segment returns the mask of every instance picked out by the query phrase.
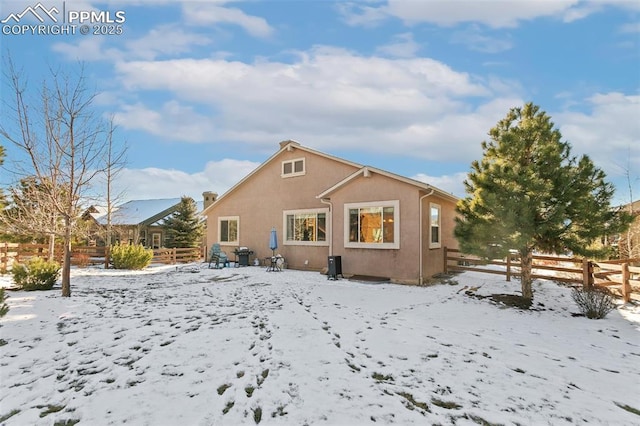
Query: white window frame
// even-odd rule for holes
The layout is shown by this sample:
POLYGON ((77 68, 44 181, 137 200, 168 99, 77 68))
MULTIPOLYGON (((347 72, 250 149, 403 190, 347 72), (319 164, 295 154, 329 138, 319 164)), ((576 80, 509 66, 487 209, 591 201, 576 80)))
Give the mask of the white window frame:
POLYGON ((385 249, 400 249, 400 200, 386 200, 384 201, 377 201, 353 203, 348 203, 344 205, 344 247, 347 248, 385 249), (384 208, 387 207, 394 207, 394 243, 371 243, 349 242, 350 224, 349 210, 357 208, 384 208))
POLYGON ((441 230, 442 214, 442 210, 440 205, 435 203, 430 203, 429 206, 429 241, 429 248, 441 248, 442 244, 442 234, 441 230), (438 213, 438 218, 437 224, 432 224, 432 209, 437 209, 438 213), (433 228, 437 226, 437 242, 433 242, 433 228))
POLYGON ((218 241, 220 245, 238 245, 240 238, 240 216, 219 216, 218 219, 218 241), (221 231, 222 233, 221 224, 222 221, 233 221, 234 219, 237 223, 237 236, 236 240, 232 241, 222 241, 222 238, 221 231))
POLYGON ((330 228, 331 226, 330 221, 329 208, 317 208, 315 209, 309 209, 287 210, 283 211, 283 222, 282 233, 283 237, 282 239, 284 245, 299 246, 329 246, 329 236, 331 231, 330 228), (287 240, 287 215, 306 214, 317 214, 319 213, 325 213, 325 220, 326 230, 325 241, 307 241, 287 240))
POLYGON ((306 165, 305 158, 305 157, 288 160, 282 161, 281 170, 281 177, 286 178, 304 175, 306 174, 306 165), (302 171, 298 172, 295 172, 295 163, 300 161, 302 162, 302 171), (291 173, 285 173, 285 164, 291 164, 291 173))

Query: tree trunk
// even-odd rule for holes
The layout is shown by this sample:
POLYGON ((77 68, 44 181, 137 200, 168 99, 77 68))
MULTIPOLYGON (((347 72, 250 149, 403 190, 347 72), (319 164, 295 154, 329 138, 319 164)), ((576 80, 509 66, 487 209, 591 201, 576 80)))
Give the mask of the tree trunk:
POLYGON ((533 299, 532 284, 532 253, 530 249, 526 249, 520 251, 521 259, 521 284, 522 296, 527 299, 533 299))
POLYGON ((50 261, 54 261, 55 259, 55 234, 50 234, 49 237, 48 256, 48 260, 50 261))
POLYGON ((63 259, 62 280, 62 297, 70 297, 71 295, 70 279, 71 259, 71 226, 69 217, 65 217, 65 226, 64 249, 63 259))
POLYGON ((107 213, 107 219, 106 232, 105 245, 107 246, 111 246, 112 244, 112 233, 111 222, 110 213, 107 213))

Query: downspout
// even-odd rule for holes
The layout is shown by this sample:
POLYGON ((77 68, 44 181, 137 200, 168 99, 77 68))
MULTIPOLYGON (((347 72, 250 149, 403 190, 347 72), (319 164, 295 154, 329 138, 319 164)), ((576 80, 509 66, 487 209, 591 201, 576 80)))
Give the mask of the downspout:
POLYGON ((330 198, 320 198, 321 203, 329 205, 329 215, 328 219, 329 227, 329 254, 327 255, 332 256, 333 254, 333 220, 332 216, 333 206, 330 200, 330 198))
POLYGON ((432 188, 431 191, 424 195, 419 198, 419 285, 423 285, 424 281, 423 272, 423 210, 422 205, 423 205, 422 201, 427 197, 431 196, 435 192, 432 188))

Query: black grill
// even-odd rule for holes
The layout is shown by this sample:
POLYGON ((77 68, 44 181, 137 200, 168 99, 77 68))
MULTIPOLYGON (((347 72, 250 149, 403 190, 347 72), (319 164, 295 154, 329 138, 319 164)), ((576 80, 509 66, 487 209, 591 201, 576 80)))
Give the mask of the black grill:
POLYGON ((235 261, 236 266, 249 266, 249 256, 253 254, 253 251, 248 249, 236 249, 235 248, 234 253, 236 257, 236 263, 235 261))

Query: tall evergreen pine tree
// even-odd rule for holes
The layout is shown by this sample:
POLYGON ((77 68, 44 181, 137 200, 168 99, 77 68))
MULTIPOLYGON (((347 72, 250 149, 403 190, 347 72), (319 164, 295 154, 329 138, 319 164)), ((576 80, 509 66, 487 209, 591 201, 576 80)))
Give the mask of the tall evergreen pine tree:
POLYGON ((168 235, 167 247, 199 247, 204 231, 204 225, 201 219, 198 215, 198 210, 196 202, 191 197, 183 196, 179 204, 175 213, 164 221, 164 226, 168 235))
POLYGON ((522 260, 522 296, 529 299, 533 299, 531 270, 533 250, 559 254, 569 252, 579 255, 592 256, 602 254, 593 247, 593 242, 605 235, 611 235, 623 231, 630 221, 629 216, 617 209, 612 209, 610 203, 615 188, 605 181, 605 174, 585 155, 578 159, 572 156, 570 144, 561 140, 561 135, 544 111, 529 102, 521 108, 514 108, 489 131, 490 141, 481 143, 484 153, 482 160, 473 162, 465 184, 468 196, 459 201, 457 208, 460 217, 456 219, 455 233, 462 251, 486 257, 506 256, 510 249, 518 250, 522 260))

